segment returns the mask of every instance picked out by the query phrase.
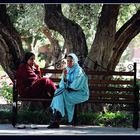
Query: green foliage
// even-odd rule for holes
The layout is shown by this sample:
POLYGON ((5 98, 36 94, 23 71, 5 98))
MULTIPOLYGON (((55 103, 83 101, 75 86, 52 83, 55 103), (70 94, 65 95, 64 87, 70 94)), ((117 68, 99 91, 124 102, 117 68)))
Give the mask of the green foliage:
POLYGON ((118 17, 117 28, 118 30, 124 23, 125 25, 125 22, 129 20, 132 16, 133 15, 135 14, 140 7, 140 4, 122 4, 120 10, 120 12, 118 17))
POLYGON ((0 111, 0 123, 9 123, 10 122, 11 124, 12 112, 8 110, 5 111, 0 111))
POLYGON ((16 27, 20 34, 25 35, 34 35, 43 24, 43 22, 42 22, 44 17, 43 10, 43 4, 13 4, 15 5, 8 4, 7 7, 8 11, 8 15, 9 14, 11 18, 14 23, 15 27, 16 27))
MULTIPOLYGON (((44 5, 42 4, 27 4, 23 3, 25 4, 7 4, 7 11, 16 28, 19 32, 22 35, 38 37, 40 41, 43 41, 44 43, 44 36, 39 33, 38 30, 40 27, 44 26, 44 5)), ((88 47, 90 48, 96 33, 98 21, 101 13, 102 5, 104 4, 62 4, 62 10, 64 15, 69 19, 79 24, 83 30, 84 31, 87 42, 88 47)), ((121 6, 119 15, 117 23, 117 30, 128 20, 136 13, 140 6, 139 4, 122 4, 121 6)), ((58 38, 62 38, 60 36, 59 37, 57 32, 56 35, 58 38)))
POLYGON ((108 112, 104 114, 99 116, 99 121, 103 122, 105 126, 109 126, 107 125, 114 126, 121 126, 119 127, 123 126, 127 126, 127 125, 131 126, 130 122, 131 124, 132 122, 132 115, 128 114, 126 114, 118 112, 116 113, 108 112))
POLYGON ((94 36, 96 32, 96 29, 98 22, 100 11, 101 13, 102 4, 68 4, 68 5, 66 4, 61 5, 63 6, 63 14, 68 18, 73 21, 74 21, 80 25, 83 30, 83 31, 85 34, 85 35, 87 42, 88 47, 90 48, 93 41, 94 36))
POLYGON ((91 125, 108 126, 117 126, 121 127, 125 126, 123 127, 128 126, 126 127, 130 126, 131 128, 132 123, 131 125, 132 121, 132 115, 130 114, 118 112, 116 113, 111 112, 107 112, 103 114, 88 112, 84 113, 79 113, 78 116, 78 124, 82 124, 80 125, 84 124, 91 125))
POLYGON ((9 85, 5 82, 7 81, 3 81, 2 83, 1 94, 7 101, 8 103, 12 103, 12 97, 13 99, 12 93, 13 91, 12 86, 9 85))
MULTIPOLYGON (((132 114, 130 114, 122 112, 112 113, 113 112, 108 112, 104 114, 95 113, 91 112, 79 112, 77 118, 77 124, 80 125, 89 125, 104 126, 121 127, 132 127, 132 114)), ((45 112, 42 110, 32 111, 24 109, 18 112, 18 123, 22 123, 29 124, 33 123, 36 124, 49 124, 50 116, 51 115, 47 112, 45 112)), ((1 124, 2 123, 8 123, 8 119, 10 123, 11 122, 12 112, 10 111, 0 111, 1 124)), ((66 120, 66 118, 64 118, 61 123, 62 124, 68 124, 66 120)))
MULTIPOLYGON (((39 29, 43 26, 44 26, 44 21, 43 23, 44 18, 43 7, 44 9, 43 4, 12 4, 7 4, 7 11, 11 19, 14 24, 15 27, 21 36, 29 37, 28 41, 27 39, 26 42, 26 43, 30 44, 34 42, 35 39, 39 40, 40 42, 44 42, 44 41, 46 37, 41 32, 39 29)), ((24 46, 24 43, 23 44, 24 46)))
POLYGON ((7 10, 8 15, 9 13, 10 19, 13 23, 17 23, 18 17, 19 19, 20 14, 23 14, 24 12, 23 4, 7 4, 7 8, 6 6, 7 10))
MULTIPOLYGON (((38 40, 37 43, 39 43, 35 46, 45 45, 48 40, 46 40, 46 36, 45 36, 39 31, 40 27, 44 26, 44 5, 42 4, 29 4, 23 3, 25 4, 7 4, 7 12, 10 16, 11 19, 19 33, 26 36, 31 37, 29 41, 29 44, 34 42, 35 38, 39 39, 38 40)), ((62 10, 64 15, 69 19, 79 24, 83 30, 86 40, 89 51, 94 40, 97 28, 99 18, 100 18, 102 8, 103 4, 62 4, 62 10)), ((116 32, 140 9, 140 4, 121 4, 121 8, 120 9, 116 27, 116 32)), ((121 58, 123 63, 126 60, 130 61, 128 60, 132 57, 130 55, 132 51, 131 49, 126 49, 127 53, 121 58)), ((62 47, 64 43, 63 37, 59 34, 60 33, 54 31, 54 34, 57 39, 57 40, 61 41, 62 47)), ((135 43, 137 39, 137 43, 130 44, 128 45, 135 46, 139 46, 139 35, 136 36, 138 37, 134 39, 135 43)))
POLYGON ((24 109, 26 110, 21 110, 18 114, 18 123, 33 123, 38 124, 36 123, 41 124, 48 124, 50 119, 48 113, 47 113, 42 110, 32 111, 28 110, 24 109))
POLYGON ((78 113, 78 118, 77 116, 78 120, 78 124, 84 125, 83 124, 91 125, 95 125, 96 124, 96 120, 98 115, 92 112, 88 112, 84 113, 85 112, 82 112, 78 113))
MULTIPOLYGON (((79 24, 82 28, 85 34, 85 35, 87 42, 87 43, 89 50, 93 42, 97 28, 98 21, 101 13, 102 5, 103 4, 67 4, 63 4, 62 7, 64 9, 62 9, 65 16, 73 21, 74 21, 79 24)), ((125 23, 126 22, 136 13, 139 8, 140 10, 140 4, 122 4, 120 10, 116 27, 118 31, 125 23)))
POLYGON ((137 84, 140 90, 140 80, 138 78, 137 83, 137 84))
POLYGON ((0 64, 0 76, 2 76, 4 72, 2 66, 0 64))

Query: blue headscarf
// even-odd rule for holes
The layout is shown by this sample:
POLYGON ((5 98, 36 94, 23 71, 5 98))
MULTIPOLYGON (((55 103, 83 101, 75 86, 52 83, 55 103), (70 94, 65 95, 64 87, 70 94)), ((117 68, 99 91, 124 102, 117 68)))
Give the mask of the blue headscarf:
POLYGON ((79 67, 78 61, 79 61, 77 56, 73 53, 70 53, 70 55, 69 53, 67 57, 70 57, 68 56, 72 57, 72 58, 74 62, 74 63, 73 67, 69 68, 68 66, 67 69, 70 73, 71 72, 77 67, 79 67))
POLYGON ((67 57, 70 56, 73 58, 74 64, 78 64, 78 60, 79 61, 77 56, 73 53, 70 53, 70 55, 69 53, 67 57))

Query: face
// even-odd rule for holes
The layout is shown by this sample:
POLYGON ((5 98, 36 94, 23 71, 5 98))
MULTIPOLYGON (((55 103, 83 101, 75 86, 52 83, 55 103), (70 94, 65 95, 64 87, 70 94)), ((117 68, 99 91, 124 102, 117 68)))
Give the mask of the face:
POLYGON ((27 62, 30 66, 33 66, 35 60, 35 56, 34 55, 30 57, 27 62))
POLYGON ((73 59, 71 58, 73 57, 67 57, 67 66, 71 68, 72 66, 73 68, 74 63, 73 59))

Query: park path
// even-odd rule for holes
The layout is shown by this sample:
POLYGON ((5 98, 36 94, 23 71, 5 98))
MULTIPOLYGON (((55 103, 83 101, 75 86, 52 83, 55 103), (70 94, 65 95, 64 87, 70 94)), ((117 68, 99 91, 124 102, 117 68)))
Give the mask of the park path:
POLYGON ((30 125, 27 125, 26 129, 21 129, 13 128, 11 124, 0 124, 0 135, 26 135, 33 135, 33 136, 37 135, 42 136, 47 135, 65 135, 63 136, 72 135, 84 135, 82 136, 89 135, 116 135, 120 136, 123 135, 128 136, 126 135, 136 136, 140 136, 140 129, 136 130, 135 130, 132 128, 126 128, 108 127, 90 126, 77 126, 65 125, 61 125, 59 129, 47 129, 47 126, 49 125, 36 125, 37 127, 37 129, 32 129, 31 130, 30 125))

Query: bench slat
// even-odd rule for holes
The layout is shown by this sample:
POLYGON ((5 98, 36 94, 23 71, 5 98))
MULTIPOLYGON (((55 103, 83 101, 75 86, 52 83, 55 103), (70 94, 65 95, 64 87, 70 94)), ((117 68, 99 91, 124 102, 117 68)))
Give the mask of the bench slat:
POLYGON ((131 100, 127 101, 129 100, 121 100, 123 101, 119 100, 110 100, 104 99, 100 100, 96 99, 93 100, 90 99, 84 103, 98 103, 111 104, 115 104, 113 103, 118 104, 131 104, 135 103, 131 100))
POLYGON ((124 88, 110 87, 96 86, 90 86, 90 90, 93 91, 121 91, 134 92, 134 88, 124 88))
POLYGON ((126 76, 134 76, 135 74, 136 73, 132 71, 130 72, 124 72, 110 71, 93 71, 85 70, 86 74, 89 75, 98 75, 109 76, 113 75, 126 76))
POLYGON ((36 98, 38 99, 32 98, 24 98, 20 97, 16 100, 21 101, 51 101, 53 99, 48 99, 36 98))
MULTIPOLYGON (((134 76, 135 74, 136 73, 132 71, 130 72, 123 72, 109 71, 97 71, 85 70, 86 74, 89 75, 117 75, 130 76, 134 76)), ((57 74, 55 73, 60 74, 62 73, 62 70, 56 69, 45 69, 41 68, 40 71, 41 69, 41 73, 52 73, 57 74)))
POLYGON ((129 95, 119 94, 111 94, 107 93, 109 94, 103 93, 98 94, 100 93, 98 93, 94 93, 96 94, 90 94, 90 98, 95 99, 93 98, 102 97, 116 98, 127 98, 132 100, 133 98, 134 100, 134 95, 131 95, 127 94, 129 95))
POLYGON ((94 79, 96 80, 93 79, 89 79, 89 83, 92 84, 122 84, 120 85, 125 84, 123 85, 128 84, 133 85, 134 83, 134 81, 130 81, 126 80, 125 81, 119 80, 98 80, 94 79))
POLYGON ((40 68, 42 74, 50 73, 57 74, 61 74, 62 72, 62 70, 54 69, 46 69, 40 68))

